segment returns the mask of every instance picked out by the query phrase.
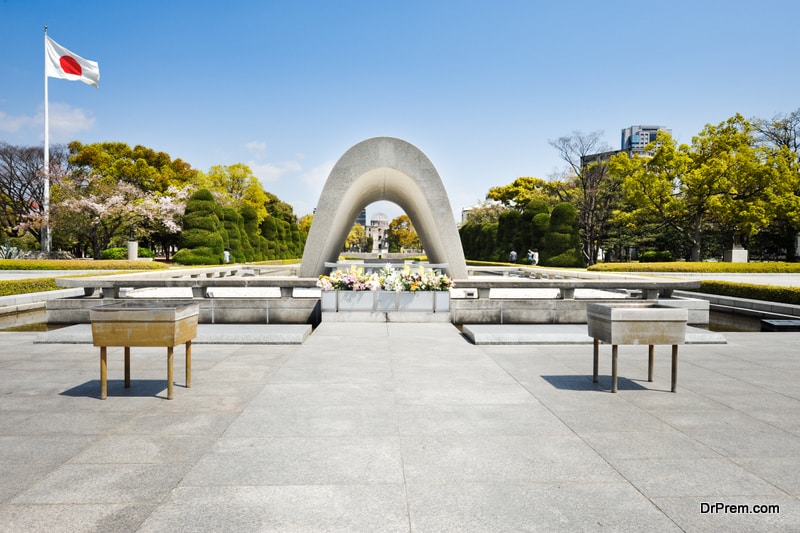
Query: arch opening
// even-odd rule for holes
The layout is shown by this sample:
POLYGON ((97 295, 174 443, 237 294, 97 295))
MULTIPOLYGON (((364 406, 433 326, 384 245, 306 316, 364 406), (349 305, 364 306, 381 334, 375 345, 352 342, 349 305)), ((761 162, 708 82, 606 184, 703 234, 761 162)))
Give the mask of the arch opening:
POLYGON ((463 251, 448 197, 438 174, 430 161, 418 148, 403 140, 387 137, 379 137, 364 141, 352 147, 341 157, 332 170, 323 188, 304 251, 300 275, 304 277, 315 277, 325 273, 325 262, 335 262, 353 222, 362 209, 374 202, 386 200, 397 204, 409 217, 431 262, 447 264, 445 271, 454 279, 465 279, 467 275, 463 251))

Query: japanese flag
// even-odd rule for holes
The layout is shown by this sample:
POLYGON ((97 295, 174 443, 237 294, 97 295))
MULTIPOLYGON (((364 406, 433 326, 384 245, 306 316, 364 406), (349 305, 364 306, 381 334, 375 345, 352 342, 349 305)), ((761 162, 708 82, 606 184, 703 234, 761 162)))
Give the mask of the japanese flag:
POLYGON ((94 87, 98 87, 100 77, 99 66, 97 62, 84 59, 64 48, 45 35, 45 70, 46 76, 74 81, 81 81, 94 87))

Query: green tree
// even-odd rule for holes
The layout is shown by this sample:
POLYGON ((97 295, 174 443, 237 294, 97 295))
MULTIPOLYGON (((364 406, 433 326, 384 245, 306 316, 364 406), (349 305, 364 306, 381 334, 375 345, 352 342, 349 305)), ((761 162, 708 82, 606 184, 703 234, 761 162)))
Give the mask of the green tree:
POLYGON ((793 193, 781 195, 775 206, 776 215, 768 227, 756 235, 754 244, 762 254, 770 258, 783 257, 793 262, 798 259, 797 236, 800 231, 800 170, 797 165, 800 161, 800 108, 789 114, 777 115, 770 119, 752 119, 759 141, 766 146, 788 150, 794 165, 794 178, 789 180, 789 187, 794 189, 793 193))
POLYGON ((238 210, 243 205, 249 205, 255 209, 259 222, 263 221, 267 214, 267 205, 270 200, 258 179, 247 165, 240 163, 228 166, 218 165, 212 167, 207 175, 210 190, 222 193, 238 210))
POLYGON ((633 209, 618 213, 618 222, 638 225, 659 224, 686 237, 693 262, 701 259, 704 234, 710 229, 726 232, 731 239, 740 238, 745 242, 774 219, 780 200, 791 195, 791 185, 797 182, 788 150, 759 145, 752 125, 739 114, 716 126, 708 125, 699 135, 693 138, 691 146, 677 146, 670 136, 662 132, 658 134, 657 141, 649 146, 652 157, 630 157, 620 154, 611 158, 609 168, 614 175, 624 180, 623 187, 625 199, 633 209))
POLYGON ((98 174, 115 181, 129 183, 146 192, 166 193, 171 186, 180 188, 193 183, 198 175, 198 171, 191 168, 189 164, 179 159, 172 159, 168 154, 138 145, 133 148, 122 142, 105 142, 85 145, 77 141, 69 143, 71 165, 80 173, 85 175, 98 174))
MULTIPOLYGON (((70 190, 95 198, 99 204, 109 203, 104 198, 114 198, 113 190, 137 190, 135 197, 126 198, 127 204, 118 206, 118 216, 127 206, 128 211, 144 210, 120 224, 113 224, 113 217, 109 211, 104 213, 85 203, 82 207, 84 215, 91 215, 94 210, 100 225, 95 223, 92 229, 99 236, 91 239, 93 243, 101 243, 112 228, 115 233, 109 237, 109 241, 127 236, 130 224, 135 224, 136 238, 151 243, 161 243, 168 258, 170 248, 176 241, 177 206, 182 213, 186 192, 195 186, 200 173, 180 159, 172 159, 168 154, 138 145, 133 148, 122 142, 109 142, 86 144, 75 141, 69 144, 70 175, 62 192, 68 196, 70 190)), ((63 244, 72 240, 73 246, 84 247, 82 240, 87 238, 87 231, 83 229, 78 214, 61 210, 61 230, 71 226, 76 232, 71 235, 54 235, 54 241, 63 244)))
POLYGON ((510 208, 515 208, 522 211, 523 206, 535 200, 540 200, 552 205, 564 200, 564 184, 552 181, 547 181, 533 177, 519 177, 510 184, 491 188, 487 194, 487 199, 495 200, 510 208))
POLYGON ((345 241, 343 249, 346 251, 349 250, 360 250, 365 245, 366 239, 366 232, 364 227, 360 224, 354 224, 345 241))
POLYGON ((311 224, 312 224, 314 215, 312 214, 307 214, 299 218, 298 225, 301 231, 307 236, 310 230, 311 224))
POLYGON ((418 235, 410 219, 407 215, 403 214, 393 219, 389 225, 388 234, 389 252, 393 253, 397 253, 404 249, 420 249, 422 246, 418 235))

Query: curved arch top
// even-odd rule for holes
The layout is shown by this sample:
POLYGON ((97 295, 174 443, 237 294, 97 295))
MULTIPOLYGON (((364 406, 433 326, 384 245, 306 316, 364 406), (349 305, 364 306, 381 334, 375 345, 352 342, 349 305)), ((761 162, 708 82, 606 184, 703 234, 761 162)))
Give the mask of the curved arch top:
POLYGON ((448 264, 446 270, 451 277, 457 279, 467 279, 466 262, 448 197, 438 174, 430 160, 415 146, 400 139, 388 137, 376 137, 361 142, 352 147, 337 161, 323 188, 305 246, 300 272, 300 277, 316 277, 325 273, 325 262, 335 262, 358 213, 367 205, 382 200, 394 202, 402 208, 410 219, 431 262, 448 264))

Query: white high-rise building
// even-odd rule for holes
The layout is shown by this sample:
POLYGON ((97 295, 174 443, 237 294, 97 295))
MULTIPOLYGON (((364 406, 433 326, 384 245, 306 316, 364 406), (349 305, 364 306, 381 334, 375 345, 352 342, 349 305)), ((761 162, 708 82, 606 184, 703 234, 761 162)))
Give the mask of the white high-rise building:
POLYGON ((632 155, 635 154, 645 154, 645 147, 650 143, 656 141, 656 135, 658 131, 663 131, 671 135, 673 130, 661 126, 653 125, 635 125, 622 129, 621 134, 621 150, 625 151, 632 155))

